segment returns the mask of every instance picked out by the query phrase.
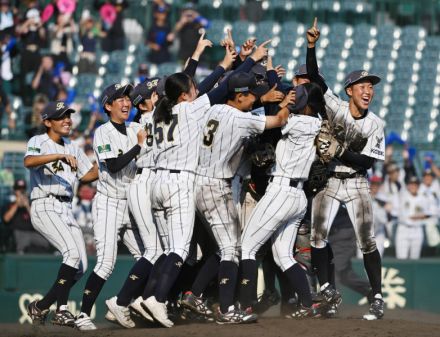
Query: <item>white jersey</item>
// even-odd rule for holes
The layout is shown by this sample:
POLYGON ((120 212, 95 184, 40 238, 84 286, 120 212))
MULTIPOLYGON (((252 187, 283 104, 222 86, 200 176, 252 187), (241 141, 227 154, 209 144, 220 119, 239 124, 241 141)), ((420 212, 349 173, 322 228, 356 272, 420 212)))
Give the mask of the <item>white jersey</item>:
POLYGON ((94 137, 93 146, 99 165, 99 178, 97 187, 97 191, 102 194, 109 197, 119 199, 126 199, 128 185, 135 176, 137 168, 135 161, 132 161, 126 166, 118 172, 112 174, 108 169, 105 160, 117 157, 124 154, 137 144, 137 133, 140 129, 140 124, 136 123, 128 123, 126 129, 127 135, 120 133, 113 125, 110 120, 96 129, 94 137))
POLYGON ((152 152, 153 146, 153 112, 149 112, 142 115, 140 119, 140 123, 141 127, 147 131, 148 135, 145 141, 144 148, 143 146, 141 150, 136 163, 137 168, 152 168, 156 165, 154 165, 153 151, 152 152))
POLYGON ((195 173, 198 160, 198 155, 200 143, 200 130, 206 112, 211 105, 208 96, 205 94, 191 102, 182 102, 176 105, 172 109, 172 121, 168 124, 161 122, 154 125, 154 133, 153 152, 156 168, 161 169, 189 171, 195 173))
POLYGON ((316 148, 314 142, 316 136, 319 132, 321 126, 321 122, 318 118, 304 115, 299 115, 291 114, 287 123, 282 129, 282 137, 278 142, 276 149, 276 163, 272 171, 272 176, 277 176, 300 180, 307 180, 311 166, 316 156, 316 148))
POLYGON ((430 214, 437 219, 440 215, 440 201, 438 193, 439 193, 439 188, 438 181, 434 180, 431 186, 428 186, 422 183, 419 188, 419 193, 421 193, 426 199, 429 205, 430 214))
MULTIPOLYGON (((353 138, 361 136, 367 139, 367 143, 360 153, 367 156, 374 158, 381 161, 385 160, 385 149, 384 122, 376 115, 370 111, 363 117, 359 119, 352 118, 349 108, 349 103, 342 100, 329 89, 328 89, 324 95, 326 103, 327 113, 330 122, 332 126, 339 125, 343 126, 345 139, 344 144, 347 148, 353 138)), ((335 159, 330 163, 330 170, 336 172, 342 172, 353 173, 357 171, 343 164, 339 160, 335 159)))
POLYGON ((35 136, 30 139, 27 145, 27 151, 25 156, 34 156, 54 154, 68 154, 74 156, 77 160, 78 169, 74 172, 69 165, 60 160, 55 161, 36 167, 30 169, 31 195, 31 200, 33 200, 46 197, 50 195, 73 198, 75 183, 85 175, 93 166, 83 151, 68 138, 62 138, 65 145, 61 145, 55 142, 46 133, 44 134, 35 136))
POLYGON ((232 178, 235 174, 239 166, 244 147, 244 143, 247 138, 260 134, 264 131, 265 127, 266 117, 243 112, 229 105, 222 104, 212 106, 206 114, 206 121, 202 131, 202 137, 200 146, 199 161, 197 169, 197 174, 203 176, 217 178, 232 178))
POLYGON ((400 205, 399 214, 399 223, 404 225, 413 227, 422 226, 425 222, 425 220, 416 220, 410 218, 418 215, 430 215, 429 203, 423 194, 419 191, 417 195, 415 196, 408 192, 407 188, 402 188, 400 194, 399 207, 400 205))

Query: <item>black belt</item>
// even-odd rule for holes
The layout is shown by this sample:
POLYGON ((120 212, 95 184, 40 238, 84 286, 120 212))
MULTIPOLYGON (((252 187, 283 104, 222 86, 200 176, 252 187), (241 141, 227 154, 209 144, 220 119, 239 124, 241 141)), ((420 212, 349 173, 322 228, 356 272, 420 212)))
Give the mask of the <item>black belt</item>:
MULTIPOLYGON (((289 179, 289 186, 292 187, 296 188, 301 181, 302 183, 302 180, 289 179)), ((272 175, 269 179, 269 182, 272 182, 274 177, 272 175)))
POLYGON ((137 168, 136 173, 137 174, 141 174, 143 170, 143 168, 137 168))
POLYGON ((180 173, 181 171, 182 170, 177 170, 171 169, 171 170, 160 168, 156 169, 154 169, 151 171, 157 172, 159 170, 165 170, 170 172, 171 173, 180 173))
POLYGON ((72 198, 67 196, 60 196, 54 195, 50 194, 52 195, 48 195, 56 199, 61 202, 65 202, 70 203, 72 200, 72 198))
POLYGON ((366 177, 366 174, 368 173, 360 171, 362 172, 346 173, 348 172, 333 172, 329 175, 332 177, 343 180, 346 179, 358 177, 366 177))

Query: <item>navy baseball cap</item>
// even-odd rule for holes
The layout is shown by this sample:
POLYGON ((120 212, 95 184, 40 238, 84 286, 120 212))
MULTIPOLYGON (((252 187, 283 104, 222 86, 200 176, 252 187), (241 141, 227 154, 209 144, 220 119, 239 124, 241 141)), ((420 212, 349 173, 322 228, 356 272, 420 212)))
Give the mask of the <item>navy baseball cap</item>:
POLYGON ((111 85, 110 85, 104 89, 100 99, 101 105, 104 109, 105 108, 105 104, 112 101, 117 98, 119 98, 125 95, 129 95, 133 88, 133 84, 128 84, 124 85, 119 83, 115 83, 111 85))
MULTIPOLYGON (((308 76, 307 69, 307 68, 306 64, 301 64, 296 70, 294 73, 294 75, 295 77, 308 76)), ((323 75, 318 68, 318 74, 324 81, 324 77, 323 75)))
POLYGON ((165 96, 165 84, 167 77, 168 76, 163 76, 165 77, 160 78, 157 84, 156 91, 157 93, 160 97, 165 96))
POLYGON ((413 175, 414 176, 410 176, 407 180, 407 184, 415 183, 416 184, 420 184, 420 181, 418 177, 413 175))
POLYGON ((290 113, 297 113, 301 111, 307 106, 308 102, 308 94, 306 88, 302 85, 300 85, 296 87, 292 90, 295 90, 295 104, 290 104, 287 106, 290 113))
POLYGON ((148 79, 141 83, 140 83, 131 91, 130 96, 133 105, 136 106, 144 100, 149 99, 150 99, 152 94, 156 91, 160 78, 156 77, 154 78, 148 79))
POLYGON ((244 72, 238 72, 230 75, 228 79, 228 91, 231 93, 245 93, 249 92, 253 94, 258 97, 262 96, 270 90, 268 85, 257 84, 256 78, 252 75, 244 72))
POLYGON ((263 80, 267 80, 266 69, 266 67, 260 63, 257 63, 252 67, 250 72, 256 77, 257 81, 258 82, 263 80))
POLYGON ((45 107, 41 113, 41 116, 42 120, 55 119, 60 118, 67 113, 75 113, 75 110, 67 106, 64 102, 60 101, 56 101, 52 102, 49 102, 45 107))
POLYGON ((366 70, 355 70, 348 74, 345 79, 344 84, 344 89, 345 89, 350 86, 364 80, 370 81, 374 85, 378 84, 381 80, 379 76, 373 74, 369 74, 366 70))

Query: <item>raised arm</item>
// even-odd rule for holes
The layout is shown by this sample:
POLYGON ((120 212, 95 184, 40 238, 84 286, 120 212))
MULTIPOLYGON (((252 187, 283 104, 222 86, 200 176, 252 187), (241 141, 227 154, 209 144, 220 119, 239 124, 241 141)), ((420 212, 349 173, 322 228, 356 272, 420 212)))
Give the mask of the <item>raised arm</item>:
POLYGON ((328 87, 325 82, 319 74, 317 61, 316 58, 315 46, 320 36, 320 32, 317 25, 317 18, 315 17, 313 26, 308 30, 306 35, 307 37, 308 45, 306 59, 307 74, 311 82, 317 83, 321 88, 323 93, 327 92, 328 87))
POLYGON ((195 50, 184 69, 183 72, 192 77, 194 77, 196 72, 197 67, 201 56, 206 48, 207 47, 212 47, 213 43, 209 40, 204 38, 206 33, 202 33, 202 34, 199 39, 198 43, 195 50))

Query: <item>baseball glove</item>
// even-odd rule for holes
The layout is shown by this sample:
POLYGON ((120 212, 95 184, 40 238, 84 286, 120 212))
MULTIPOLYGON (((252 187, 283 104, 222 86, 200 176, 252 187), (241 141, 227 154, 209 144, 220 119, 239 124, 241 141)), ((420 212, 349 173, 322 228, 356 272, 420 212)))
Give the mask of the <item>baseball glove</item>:
POLYGON ((273 146, 269 143, 262 143, 264 144, 259 144, 256 149, 252 154, 251 156, 252 162, 256 167, 269 167, 275 163, 275 151, 273 146))
POLYGON ((329 176, 327 169, 327 165, 318 160, 316 160, 312 165, 310 170, 308 179, 305 186, 306 195, 314 195, 326 187, 329 176))
POLYGON ((328 163, 335 157, 339 157, 344 151, 343 147, 333 135, 332 130, 328 122, 329 121, 323 121, 321 127, 320 131, 315 140, 316 148, 317 146, 317 151, 321 161, 324 163, 328 163))
POLYGON ((368 139, 368 138, 363 137, 361 134, 357 133, 353 136, 353 137, 348 146, 350 150, 354 151, 355 152, 361 152, 364 148, 367 143, 368 139))

